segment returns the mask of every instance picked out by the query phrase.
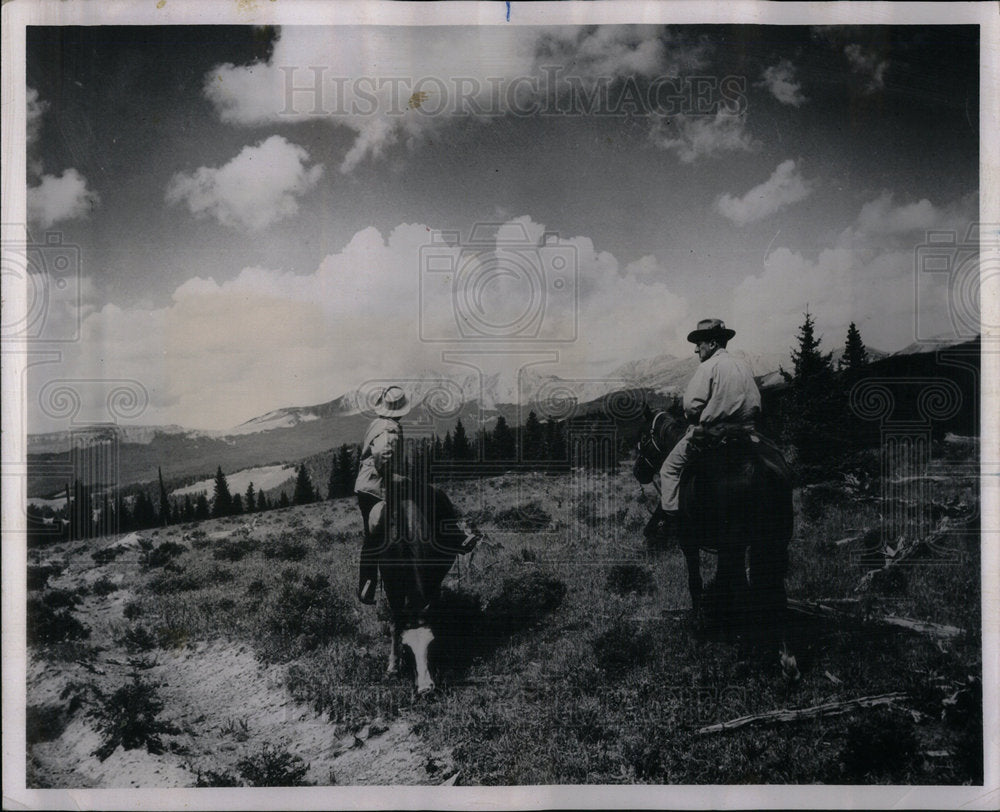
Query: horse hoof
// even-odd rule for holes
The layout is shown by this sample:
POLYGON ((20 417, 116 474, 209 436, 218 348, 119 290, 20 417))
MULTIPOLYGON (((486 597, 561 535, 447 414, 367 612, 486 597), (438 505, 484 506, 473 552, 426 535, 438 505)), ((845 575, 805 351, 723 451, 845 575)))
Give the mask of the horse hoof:
POLYGON ((399 667, 397 663, 390 663, 387 668, 385 673, 388 676, 394 677, 398 675, 399 671, 399 667))
POLYGON ((421 687, 417 689, 417 693, 418 697, 425 697, 431 694, 435 691, 435 686, 432 682, 432 684, 421 687))

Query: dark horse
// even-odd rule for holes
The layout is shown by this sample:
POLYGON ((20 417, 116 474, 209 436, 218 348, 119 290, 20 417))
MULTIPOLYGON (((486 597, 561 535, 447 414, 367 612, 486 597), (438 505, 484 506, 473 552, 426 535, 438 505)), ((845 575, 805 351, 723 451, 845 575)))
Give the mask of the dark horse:
POLYGON ((442 583, 459 553, 471 551, 475 539, 461 530, 456 512, 447 496, 436 487, 395 474, 387 490, 383 516, 370 517, 373 533, 385 533, 385 542, 378 554, 379 571, 392 615, 391 641, 387 672, 393 674, 398 673, 400 644, 406 645, 414 655, 416 687, 419 694, 429 693, 435 687, 428 662, 429 646, 434 638, 430 623, 435 604, 440 595, 442 583))
MULTIPOLYGON (((703 549, 719 555, 715 583, 719 597, 718 620, 727 629, 743 625, 757 642, 768 647, 781 645, 783 666, 788 674, 795 667, 784 643, 787 607, 784 581, 788 565, 788 546, 792 536, 794 519, 790 470, 777 447, 757 433, 733 426, 707 430, 697 429, 691 439, 696 451, 682 476, 680 492, 680 544, 687 566, 689 590, 696 619, 703 615, 703 589, 699 551, 703 549), (745 619, 738 604, 749 592, 749 611, 745 619), (747 581, 746 554, 749 550, 749 585, 747 581)), ((642 484, 652 482, 665 457, 687 428, 686 422, 663 411, 653 414, 646 409, 646 422, 640 436, 634 474, 642 484)))

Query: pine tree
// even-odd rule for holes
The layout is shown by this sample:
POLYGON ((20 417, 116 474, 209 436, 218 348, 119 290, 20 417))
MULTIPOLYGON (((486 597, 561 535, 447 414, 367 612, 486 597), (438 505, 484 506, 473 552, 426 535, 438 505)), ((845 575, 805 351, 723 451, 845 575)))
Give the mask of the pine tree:
POLYGON ((452 436, 450 430, 447 431, 442 444, 442 454, 441 458, 444 460, 454 460, 454 446, 452 436))
POLYGON ((237 493, 238 494, 233 495, 232 504, 232 515, 238 515, 243 513, 243 504, 241 495, 237 493))
POLYGON ((354 482, 356 478, 350 445, 342 444, 331 461, 331 472, 328 487, 328 498, 333 499, 348 496, 353 492, 354 482))
POLYGON ((305 465, 301 464, 298 470, 292 501, 296 505, 308 504, 314 501, 314 489, 307 469, 305 465))
POLYGON ((210 513, 209 504, 206 495, 202 492, 197 497, 194 511, 196 520, 204 520, 210 518, 210 513))
POLYGON ((440 436, 434 433, 432 448, 433 460, 439 460, 443 459, 443 445, 440 436))
POLYGON ((290 501, 287 493, 283 490, 278 501, 278 508, 286 508, 290 506, 290 501))
POLYGON ((161 526, 167 526, 170 522, 170 508, 168 495, 164 483, 162 472, 162 468, 158 466, 159 502, 159 518, 161 526))
POLYGON ((182 515, 185 522, 189 522, 193 521, 195 517, 194 506, 190 498, 190 495, 186 494, 184 498, 182 515))
POLYGON ((218 466, 214 487, 213 517, 229 516, 232 512, 232 496, 230 492, 227 480, 220 466, 218 466))
POLYGON ((815 337, 815 323, 808 309, 805 314, 805 320, 799 329, 798 339, 799 347, 791 351, 794 370, 790 373, 782 368, 781 372, 785 380, 801 390, 828 384, 832 378, 832 353, 823 354, 819 350, 821 338, 815 337))
POLYGON ((544 456, 544 444, 545 436, 543 427, 533 409, 529 414, 521 433, 522 451, 522 459, 528 461, 542 460, 544 456))
POLYGON ((555 462, 566 462, 568 459, 565 436, 565 427, 564 423, 560 421, 551 420, 547 423, 546 438, 546 445, 545 458, 555 462))
POLYGON ((269 510, 272 506, 269 502, 266 495, 263 491, 259 491, 257 498, 257 508, 258 512, 263 512, 269 510))
POLYGON ((846 337, 844 354, 840 365, 842 370, 846 373, 848 377, 856 378, 868 361, 868 353, 855 324, 852 320, 849 326, 846 337))
POLYGON ((492 449, 492 458, 500 460, 512 460, 516 458, 516 440, 503 415, 499 415, 497 421, 490 438, 492 449))
POLYGON ((256 496, 252 480, 248 485, 244 498, 245 504, 244 509, 246 513, 253 513, 257 509, 256 504, 256 496))
POLYGON ((453 459, 460 461, 466 461, 473 459, 473 452, 468 439, 465 429, 460 419, 456 424, 452 442, 453 444, 453 459))
POLYGON ((786 438, 796 446, 798 461, 809 465, 826 463, 841 450, 843 439, 842 421, 843 407, 842 392, 836 387, 832 363, 832 353, 821 353, 819 349, 820 339, 815 336, 815 324, 811 314, 807 311, 797 337, 799 347, 792 351, 793 372, 780 371, 791 387, 786 401, 787 413, 784 422, 786 438))

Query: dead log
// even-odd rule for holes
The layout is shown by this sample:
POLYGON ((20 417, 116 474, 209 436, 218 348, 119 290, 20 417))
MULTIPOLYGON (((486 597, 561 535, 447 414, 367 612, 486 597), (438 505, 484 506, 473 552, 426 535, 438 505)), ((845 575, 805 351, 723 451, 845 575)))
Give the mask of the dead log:
POLYGON ((890 615, 878 617, 877 621, 883 624, 902 628, 939 639, 949 639, 959 636, 963 630, 958 627, 890 615))
POLYGON ((699 735, 732 731, 752 724, 768 724, 792 722, 804 719, 821 718, 840 715, 859 709, 891 705, 895 702, 905 699, 907 695, 902 692, 890 693, 828 703, 800 709, 779 709, 759 714, 754 714, 700 728, 695 732, 699 735))
POLYGON ((858 623, 865 623, 900 628, 940 640, 952 639, 962 634, 963 630, 954 626, 892 615, 873 615, 863 618, 860 613, 860 603, 857 599, 829 599, 817 601, 807 601, 795 599, 788 599, 788 609, 806 616, 858 623), (849 606, 859 610, 855 612, 846 611, 842 606, 849 606))

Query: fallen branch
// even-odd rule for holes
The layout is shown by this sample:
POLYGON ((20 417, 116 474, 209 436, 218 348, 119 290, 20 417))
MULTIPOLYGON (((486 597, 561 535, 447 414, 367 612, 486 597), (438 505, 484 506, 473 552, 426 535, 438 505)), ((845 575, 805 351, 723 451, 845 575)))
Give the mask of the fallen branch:
POLYGON ((695 732, 699 735, 731 731, 756 723, 766 724, 792 722, 804 719, 827 717, 841 715, 858 709, 889 705, 906 698, 907 694, 900 692, 858 698, 799 709, 780 709, 759 714, 745 716, 700 728, 695 732))
POLYGON ((882 624, 895 626, 940 639, 949 639, 959 636, 963 630, 957 627, 895 616, 884 616, 876 619, 882 624))
POLYGON ((900 628, 940 640, 952 639, 962 634, 963 629, 953 626, 892 615, 874 615, 864 618, 857 612, 849 612, 835 604, 842 604, 860 609, 858 599, 810 601, 788 599, 788 606, 790 610, 806 616, 854 622, 860 624, 865 623, 900 628))

